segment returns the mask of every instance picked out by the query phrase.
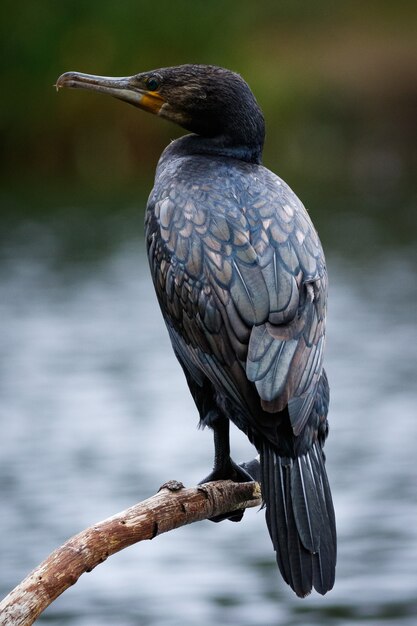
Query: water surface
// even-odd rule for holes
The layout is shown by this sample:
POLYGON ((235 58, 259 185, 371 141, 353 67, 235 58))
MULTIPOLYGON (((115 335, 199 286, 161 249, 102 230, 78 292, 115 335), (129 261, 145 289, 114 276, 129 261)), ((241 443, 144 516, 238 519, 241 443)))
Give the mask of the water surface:
MULTIPOLYGON (((211 433, 197 430, 197 416, 180 369, 173 356, 153 291, 142 241, 140 220, 129 211, 115 219, 104 216, 104 235, 85 217, 22 222, 3 245, 0 266, 1 359, 0 370, 0 496, 0 591, 3 596, 54 548, 80 530, 149 496, 167 479, 178 479, 191 487, 210 471, 212 460, 211 433)), ((417 613, 417 480, 414 457, 417 441, 416 399, 417 294, 410 251, 393 246, 356 260, 332 249, 327 253, 331 284, 326 366, 331 384, 330 436, 326 449, 338 523, 339 551, 336 586, 329 595, 297 599, 278 574, 262 511, 248 510, 242 523, 195 524, 125 550, 86 575, 51 606, 39 620, 51 625, 186 626, 221 624, 256 626, 331 624, 349 626, 353 624, 415 626, 417 613)), ((239 432, 232 435, 235 460, 250 459, 254 451, 239 432)))

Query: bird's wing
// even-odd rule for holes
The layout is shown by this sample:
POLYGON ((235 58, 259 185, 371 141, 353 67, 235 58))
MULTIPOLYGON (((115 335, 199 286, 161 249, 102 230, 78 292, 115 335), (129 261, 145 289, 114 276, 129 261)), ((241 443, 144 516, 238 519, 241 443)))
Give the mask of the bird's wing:
POLYGON ((322 368, 324 343, 327 293, 327 274, 323 252, 317 233, 303 205, 294 193, 281 179, 268 172, 259 188, 259 195, 249 208, 247 215, 251 228, 253 245, 269 295, 269 313, 266 320, 253 328, 250 337, 246 370, 248 379, 255 383, 265 411, 280 411, 287 405, 294 433, 298 435, 308 419, 322 368))
MULTIPOLYGON (((211 205, 204 201, 207 195, 195 183, 192 190, 185 182, 181 186, 177 180, 165 189, 161 199, 151 199, 148 205, 146 225, 148 253, 153 281, 174 350, 181 363, 199 384, 203 384, 202 374, 208 378, 217 390, 224 392, 247 412, 248 408, 245 398, 246 377, 244 367, 250 333, 250 328, 238 314, 229 291, 234 266, 233 259, 235 250, 230 240, 233 231, 221 212, 208 211, 211 205)), ((210 203, 216 202, 210 192, 210 203)))
POLYGON ((246 410, 254 391, 247 393, 247 378, 254 383, 264 411, 272 413, 288 406, 294 432, 299 433, 308 417, 315 387, 321 371, 324 334, 326 275, 321 247, 316 233, 301 203, 286 185, 266 169, 262 179, 254 175, 242 177, 242 187, 232 190, 197 183, 175 180, 165 188, 163 196, 152 199, 148 210, 147 237, 151 268, 158 297, 177 356, 197 382, 202 371, 219 390, 224 390, 246 410))

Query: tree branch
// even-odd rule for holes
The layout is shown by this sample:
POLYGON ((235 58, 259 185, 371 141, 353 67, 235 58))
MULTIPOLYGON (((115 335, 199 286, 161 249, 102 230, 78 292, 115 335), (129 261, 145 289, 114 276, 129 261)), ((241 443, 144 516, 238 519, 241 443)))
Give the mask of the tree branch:
POLYGON ((188 524, 232 511, 260 505, 261 501, 260 487, 258 483, 234 483, 230 481, 219 481, 207 483, 194 488, 185 489, 181 482, 171 481, 162 486, 156 495, 129 508, 122 512, 92 526, 74 536, 53 552, 0 602, 0 621, 3 626, 29 626, 61 594, 69 587, 74 584, 83 573, 89 572, 113 554, 133 544, 146 539, 152 539, 158 535, 188 524))

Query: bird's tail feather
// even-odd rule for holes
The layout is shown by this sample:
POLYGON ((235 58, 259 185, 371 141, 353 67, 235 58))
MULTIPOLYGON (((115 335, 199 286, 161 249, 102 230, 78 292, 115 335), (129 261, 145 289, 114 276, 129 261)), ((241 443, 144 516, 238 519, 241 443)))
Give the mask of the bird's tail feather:
POLYGON ((283 578, 301 598, 308 595, 313 587, 322 595, 333 587, 335 576, 336 554, 336 526, 331 494, 324 463, 323 453, 319 444, 315 443, 307 453, 294 459, 281 457, 265 444, 261 452, 261 479, 263 496, 266 506, 266 518, 269 531, 277 557, 277 561, 283 578))

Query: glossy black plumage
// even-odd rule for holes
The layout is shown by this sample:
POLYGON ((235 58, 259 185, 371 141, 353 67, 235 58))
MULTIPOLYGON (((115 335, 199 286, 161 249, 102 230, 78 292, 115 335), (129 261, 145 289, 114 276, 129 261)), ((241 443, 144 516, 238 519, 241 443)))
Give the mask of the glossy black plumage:
MULTIPOLYGON (((148 202, 146 218, 146 239, 152 278, 174 350, 183 369, 203 423, 215 430, 215 467, 209 478, 250 479, 246 472, 230 460, 228 438, 228 420, 244 431, 260 453, 261 480, 268 527, 283 577, 299 596, 306 596, 313 587, 321 594, 333 587, 336 557, 335 519, 322 449, 327 433, 329 387, 323 367, 327 290, 327 274, 323 252, 316 232, 303 205, 285 182, 260 164, 264 135, 263 116, 246 83, 237 75, 221 68, 192 65, 166 68, 119 80, 120 94, 115 81, 71 73, 60 78, 56 86, 103 85, 109 93, 172 120, 194 132, 168 145, 157 166, 155 185, 148 202), (156 96, 145 87, 157 85, 156 96)), ((229 518, 239 520, 243 513, 231 512, 229 518)))

